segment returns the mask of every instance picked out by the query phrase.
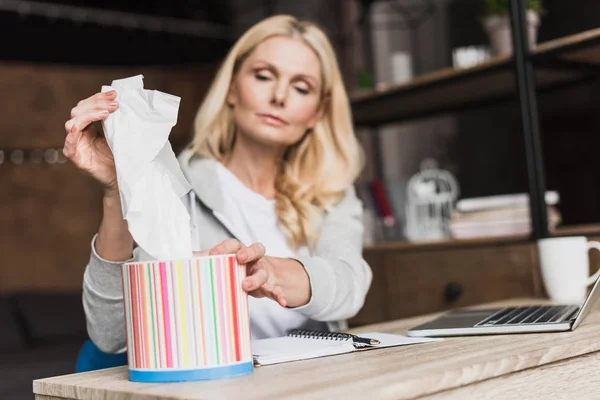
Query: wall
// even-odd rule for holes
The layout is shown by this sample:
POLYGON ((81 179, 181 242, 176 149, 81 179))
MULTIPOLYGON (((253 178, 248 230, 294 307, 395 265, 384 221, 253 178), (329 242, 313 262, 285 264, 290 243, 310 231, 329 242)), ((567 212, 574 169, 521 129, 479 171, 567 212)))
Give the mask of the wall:
MULTIPOLYGON (((0 292, 24 290, 80 290, 83 272, 89 256, 91 238, 96 231, 101 217, 101 187, 69 163, 36 163, 28 162, 18 165, 5 161, 0 166, 0 250, 0 292)), ((140 74, 145 75, 145 87, 170 93, 182 97, 178 121, 172 132, 171 141, 176 151, 182 148, 190 138, 194 114, 214 73, 214 66, 118 68, 73 67, 62 65, 3 63, 0 67, 0 92, 4 94, 0 106, 0 149, 62 148, 65 134, 64 123, 69 117, 71 108, 80 100, 97 92, 103 84, 109 84, 114 79, 140 74)))

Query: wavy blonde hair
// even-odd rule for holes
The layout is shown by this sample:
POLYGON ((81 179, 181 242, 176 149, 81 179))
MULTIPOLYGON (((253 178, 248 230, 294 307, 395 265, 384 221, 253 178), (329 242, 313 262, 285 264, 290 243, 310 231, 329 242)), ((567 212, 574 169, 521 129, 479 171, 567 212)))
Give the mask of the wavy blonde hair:
POLYGON ((220 68, 196 116, 193 149, 201 155, 223 161, 233 148, 236 133, 232 111, 226 102, 231 83, 240 66, 257 45, 272 36, 286 36, 301 40, 313 49, 320 60, 323 85, 321 99, 324 114, 312 131, 296 144, 287 149, 276 179, 276 210, 280 224, 290 244, 296 249, 304 244, 314 249, 318 240, 320 223, 323 214, 343 198, 348 187, 352 185, 361 171, 364 161, 363 151, 354 133, 349 102, 334 51, 325 33, 313 23, 298 20, 291 16, 281 15, 268 18, 251 27, 232 47, 220 68))

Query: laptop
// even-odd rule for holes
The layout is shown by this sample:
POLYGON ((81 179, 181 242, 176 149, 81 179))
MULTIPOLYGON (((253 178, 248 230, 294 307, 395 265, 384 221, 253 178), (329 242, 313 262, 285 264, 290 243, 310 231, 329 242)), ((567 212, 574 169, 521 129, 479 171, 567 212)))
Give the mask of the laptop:
POLYGON ((428 322, 412 328, 407 331, 407 336, 418 337, 434 337, 503 334, 570 331, 576 329, 600 296, 599 277, 582 305, 537 305, 481 309, 459 309, 448 312, 428 322))

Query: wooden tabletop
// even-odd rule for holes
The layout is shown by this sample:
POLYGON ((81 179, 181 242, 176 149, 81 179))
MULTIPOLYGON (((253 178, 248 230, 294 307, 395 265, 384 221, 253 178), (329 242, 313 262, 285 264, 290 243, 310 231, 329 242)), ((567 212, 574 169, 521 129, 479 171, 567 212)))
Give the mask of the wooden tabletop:
MULTIPOLYGON (((594 372, 600 363, 600 311, 596 306, 574 332, 450 338, 437 342, 367 351, 256 368, 254 373, 242 377, 211 381, 161 384, 128 382, 126 367, 121 367, 44 379, 34 381, 33 388, 37 400, 72 399, 98 399, 113 400, 136 399, 164 400, 203 399, 294 399, 335 398, 408 399, 419 398, 438 399, 455 398, 497 398, 499 394, 513 393, 514 397, 529 398, 527 394, 556 394, 558 390, 576 390, 577 396, 568 398, 593 398, 599 385, 587 385, 582 383, 600 383, 594 372)), ((362 327, 352 331, 356 333, 371 331, 405 334, 407 329, 432 317, 425 316, 362 327)), ((491 305, 538 304, 539 300, 520 299, 491 305)))

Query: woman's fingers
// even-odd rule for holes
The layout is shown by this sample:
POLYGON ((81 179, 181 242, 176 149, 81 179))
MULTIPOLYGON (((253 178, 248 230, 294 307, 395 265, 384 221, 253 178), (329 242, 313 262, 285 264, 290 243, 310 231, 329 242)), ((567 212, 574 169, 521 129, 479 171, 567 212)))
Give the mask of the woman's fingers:
POLYGON ((283 307, 287 307, 287 301, 284 293, 281 287, 266 283, 260 286, 253 290, 247 289, 247 287, 255 286, 252 280, 248 276, 243 282, 243 288, 251 295, 258 298, 267 297, 275 301, 283 307))
POLYGON ((269 283, 269 273, 266 268, 260 266, 260 260, 266 255, 265 247, 260 243, 255 243, 248 247, 244 246, 242 243, 235 239, 228 239, 209 250, 209 255, 229 254, 236 253, 239 264, 248 264, 248 268, 250 275, 245 278, 242 283, 242 288, 250 294, 256 297, 268 297, 280 304, 282 307, 286 307, 287 303, 283 290, 279 286, 269 283))
POLYGON ((258 260, 265 256, 266 251, 264 246, 260 243, 255 243, 250 246, 241 248, 237 253, 237 258, 239 263, 243 264, 258 260))
POLYGON ((250 275, 244 279, 242 285, 243 285, 243 289, 249 292, 259 289, 262 286, 268 281, 269 275, 267 271, 263 269, 256 269, 252 275, 250 275))
POLYGON ((246 247, 242 243, 235 239, 227 239, 218 245, 212 248, 209 252, 210 255, 226 254, 236 254, 237 256, 238 263, 245 264, 260 260, 266 253, 265 247, 260 243, 255 243, 250 246, 246 247))
POLYGON ((79 102, 71 111, 71 118, 77 117, 83 114, 95 111, 99 111, 102 109, 106 109, 110 112, 115 111, 118 107, 118 103, 116 100, 116 91, 111 91, 109 92, 97 93, 90 97, 79 102))
POLYGON ((71 129, 68 133, 65 140, 65 144, 63 149, 63 153, 66 158, 70 159, 74 156, 76 151, 76 147, 82 135, 82 131, 77 129, 74 124, 71 129))
POLYGON ((209 255, 232 254, 237 253, 243 246, 238 240, 234 239, 228 239, 215 246, 209 250, 209 255))
POLYGON ((69 134, 74 126, 78 131, 82 131, 89 125, 93 122, 105 119, 109 114, 109 110, 99 110, 97 111, 89 112, 78 116, 69 120, 65 124, 65 131, 69 134))
POLYGON ((117 95, 116 91, 112 90, 107 92, 98 92, 93 95, 78 102, 74 109, 79 108, 84 108, 90 104, 96 103, 102 101, 108 100, 112 101, 116 99, 117 95))
POLYGON ((285 307, 287 306, 287 302, 283 291, 280 286, 276 286, 272 291, 273 296, 269 296, 274 300, 276 301, 281 305, 279 306, 285 307))
POLYGON ((65 123, 65 129, 67 133, 63 150, 63 154, 70 159, 76 154, 77 147, 85 129, 93 122, 105 119, 108 115, 108 110, 100 112, 85 114, 70 120, 65 123))
POLYGON ((110 112, 117 110, 119 105, 118 102, 109 100, 101 100, 96 102, 90 103, 86 103, 76 107, 71 110, 71 119, 91 112, 97 112, 103 110, 107 110, 110 112))

